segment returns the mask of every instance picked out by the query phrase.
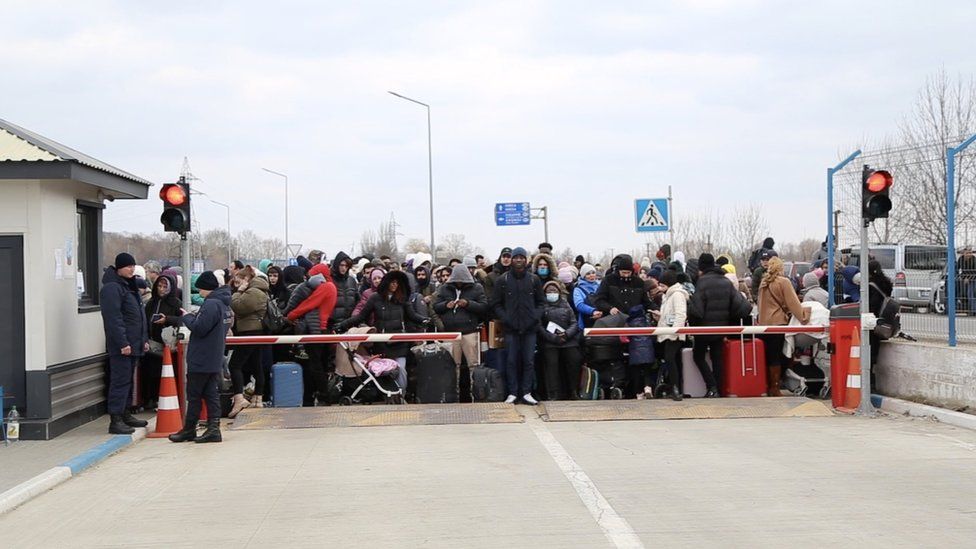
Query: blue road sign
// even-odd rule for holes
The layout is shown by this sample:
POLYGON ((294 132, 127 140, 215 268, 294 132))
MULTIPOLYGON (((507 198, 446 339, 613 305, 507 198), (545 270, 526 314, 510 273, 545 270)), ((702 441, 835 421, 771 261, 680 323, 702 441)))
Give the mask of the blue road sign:
POLYGON ((494 210, 494 216, 497 226, 506 226, 529 225, 531 221, 531 208, 528 202, 522 203, 497 203, 494 210))
POLYGON ((670 230, 670 218, 669 203, 667 198, 656 198, 652 199, 635 199, 635 226, 637 232, 665 232, 670 230))

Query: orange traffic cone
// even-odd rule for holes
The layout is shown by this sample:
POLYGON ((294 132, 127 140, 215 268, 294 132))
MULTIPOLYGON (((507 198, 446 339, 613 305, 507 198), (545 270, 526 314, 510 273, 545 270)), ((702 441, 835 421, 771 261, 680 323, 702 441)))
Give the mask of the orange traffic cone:
POLYGON ((163 351, 162 369, 160 385, 160 395, 158 401, 158 406, 155 429, 148 437, 153 438, 162 438, 182 430, 183 419, 180 409, 170 349, 167 345, 163 351))
POLYGON ((840 411, 847 413, 854 413, 860 405, 861 397, 861 346, 860 348, 861 340, 860 330, 854 330, 852 337, 850 352, 850 358, 846 383, 845 400, 844 406, 836 408, 840 411))

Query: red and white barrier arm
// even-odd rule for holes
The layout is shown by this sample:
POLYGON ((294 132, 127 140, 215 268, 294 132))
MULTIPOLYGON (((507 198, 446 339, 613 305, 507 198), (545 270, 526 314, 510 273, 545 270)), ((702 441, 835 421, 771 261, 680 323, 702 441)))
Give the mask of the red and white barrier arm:
POLYGON ((462 333, 456 332, 437 332, 431 333, 361 334, 342 334, 259 336, 233 336, 225 338, 227 345, 249 345, 337 343, 347 342, 352 343, 384 343, 407 342, 426 342, 431 341, 440 342, 461 340, 462 333))
POLYGON ((630 328, 589 328, 584 330, 584 336, 591 337, 649 336, 654 335, 731 335, 794 334, 811 334, 815 335, 829 333, 829 327, 823 326, 697 326, 693 327, 652 327, 630 328))

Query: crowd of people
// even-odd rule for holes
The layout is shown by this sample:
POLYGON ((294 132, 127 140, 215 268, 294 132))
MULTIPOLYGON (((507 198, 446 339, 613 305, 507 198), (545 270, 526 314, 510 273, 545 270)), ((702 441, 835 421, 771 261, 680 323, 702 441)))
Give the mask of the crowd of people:
MULTIPOLYGON (((720 396, 723 336, 664 335, 631 337, 624 343, 618 338, 584 338, 583 330, 590 327, 778 325, 809 321, 810 309, 800 303, 814 301, 826 308, 832 290, 836 304, 860 300, 860 275, 855 267, 837 263, 835 288, 828 288, 826 259, 815 258, 814 268, 798 281, 787 276, 770 237, 751 255, 746 276, 739 276, 731 256, 703 253, 691 260, 665 243, 652 258, 635 259, 625 254, 616 255, 606 269, 578 255, 573 262, 555 260, 550 243, 542 243, 532 253, 522 247, 503 248, 493 263, 480 256, 452 259, 442 266, 420 253, 401 263, 390 257, 353 257, 340 251, 329 261, 316 249, 282 267, 264 259, 255 266, 236 261, 227 267, 191 277, 194 305, 185 309, 179 296, 185 280, 179 267, 163 267, 153 260, 140 267, 130 255, 122 253, 106 271, 102 289, 102 308, 112 372, 109 395, 112 432, 127 432, 143 423, 130 415, 127 392, 136 364, 140 364, 140 396, 149 409, 158 397, 160 358, 166 327, 191 329, 190 348, 224 323, 233 335, 339 333, 364 325, 379 333, 449 331, 463 334, 450 350, 458 368, 485 365, 503 372, 508 402, 537 403, 539 399, 580 399, 579 381, 583 367, 598 370, 607 398, 654 398, 662 385, 670 398, 683 399, 680 350, 691 346, 695 363, 707 387, 706 397, 720 396), (490 331, 498 341, 487 342, 490 331)), ((324 402, 335 368, 335 344, 233 346, 228 364, 219 364, 215 371, 229 370, 232 399, 231 418, 247 407, 262 407, 268 394, 271 365, 279 361, 298 361, 307 380, 306 405, 324 402)), ((783 353, 783 335, 764 335, 770 395, 779 395, 782 372, 793 360, 783 353)), ((371 352, 398 361, 398 382, 410 393, 411 343, 374 344, 371 352)), ((870 303, 876 309, 893 287, 875 260, 869 264, 870 303)), ((202 367, 197 394, 217 382, 212 364, 202 367)), ((203 352, 209 361, 216 351, 203 352)))

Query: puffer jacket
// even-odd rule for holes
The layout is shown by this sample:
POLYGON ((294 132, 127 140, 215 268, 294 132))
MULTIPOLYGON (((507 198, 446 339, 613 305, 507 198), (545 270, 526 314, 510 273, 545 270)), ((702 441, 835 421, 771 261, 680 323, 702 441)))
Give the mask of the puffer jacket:
POLYGON ((491 310, 509 332, 522 334, 535 332, 537 328, 545 301, 541 282, 538 276, 526 270, 519 274, 513 269, 496 279, 495 285, 491 298, 491 310))
POLYGON ((337 299, 337 291, 331 280, 331 275, 329 265, 319 263, 310 269, 309 274, 314 278, 319 278, 323 279, 316 283, 314 289, 305 297, 288 311, 286 317, 294 323, 299 319, 303 319, 305 326, 311 334, 325 333, 328 327, 330 316, 334 309, 337 299))
MULTIPOLYGON (((653 364, 655 360, 654 345, 654 340, 653 336, 628 336, 628 360, 630 365, 648 365, 653 364)), ((627 327, 634 328, 640 328, 649 327, 650 323, 647 317, 647 313, 642 310, 639 313, 629 316, 627 322, 627 327)))
POLYGON ((724 271, 719 268, 715 268, 703 273, 699 279, 694 293, 689 300, 688 315, 692 325, 705 326, 725 326, 732 325, 732 313, 733 305, 738 295, 738 291, 725 276, 724 271))
POLYGON ((148 329, 147 320, 134 278, 126 279, 119 275, 114 267, 108 267, 104 271, 100 293, 100 303, 105 335, 107 352, 111 356, 122 356, 122 349, 127 346, 131 348, 131 357, 142 356, 148 339, 148 329))
POLYGON ((322 333, 319 327, 321 324, 318 309, 314 308, 303 315, 292 314, 299 305, 308 299, 319 286, 325 282, 325 277, 320 274, 310 277, 307 281, 292 288, 288 303, 286 307, 282 312, 289 320, 296 323, 296 332, 301 333, 306 330, 312 334, 318 334, 322 333))
POLYGON ((353 310, 359 301, 359 292, 357 279, 348 270, 345 275, 340 275, 339 265, 346 261, 351 268, 352 260, 345 252, 339 251, 332 262, 330 272, 337 291, 336 303, 330 318, 330 325, 335 325, 352 316, 353 310))
POLYGON ((231 300, 231 307, 235 315, 236 327, 235 333, 262 332, 262 322, 267 310, 267 305, 270 298, 268 293, 270 288, 266 279, 255 275, 243 292, 238 291, 233 294, 231 300))
POLYGON ((652 305, 651 301, 644 289, 643 281, 638 276, 631 276, 628 281, 623 279, 615 271, 605 277, 592 298, 594 307, 607 315, 614 307, 624 314, 636 306, 642 306, 646 309, 650 309, 652 305))
MULTIPOLYGON (((389 297, 380 292, 386 291, 387 285, 381 284, 376 293, 371 296, 359 314, 354 315, 336 326, 339 331, 344 331, 365 321, 372 317, 372 325, 378 333, 403 333, 406 329, 406 324, 408 320, 419 325, 424 326, 428 323, 428 319, 419 314, 406 298, 402 301, 389 297)), ((375 353, 384 355, 389 358, 398 358, 406 355, 410 344, 402 343, 391 344, 376 344, 373 349, 375 353)), ((409 280, 402 272, 394 271, 389 274, 391 280, 395 278, 401 292, 409 292, 409 280)))
POLYGON ((433 304, 433 310, 439 316, 445 331, 456 331, 466 334, 479 331, 480 324, 484 321, 489 308, 488 301, 482 286, 474 281, 466 267, 461 265, 455 267, 447 283, 438 288, 433 304), (460 307, 448 308, 447 304, 464 298, 468 303, 466 307, 460 307))
POLYGON ((581 332, 574 312, 563 294, 560 294, 559 300, 554 303, 546 302, 543 308, 541 320, 538 330, 538 338, 548 347, 562 348, 579 346, 579 336, 581 332), (551 321, 564 329, 565 339, 548 331, 547 327, 551 321))
MULTIPOLYGON (((686 289, 680 284, 674 284, 667 289, 660 313, 660 318, 657 323, 658 327, 684 327, 687 323, 687 308, 690 297, 686 289)), ((660 342, 671 340, 685 341, 686 335, 659 335, 657 337, 660 342)))
POLYGON ((598 310, 587 301, 591 295, 595 293, 601 283, 598 281, 591 282, 581 278, 577 283, 573 293, 573 300, 575 308, 578 313, 578 324, 581 330, 593 324, 592 314, 598 310))

